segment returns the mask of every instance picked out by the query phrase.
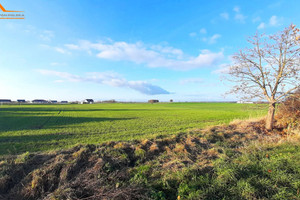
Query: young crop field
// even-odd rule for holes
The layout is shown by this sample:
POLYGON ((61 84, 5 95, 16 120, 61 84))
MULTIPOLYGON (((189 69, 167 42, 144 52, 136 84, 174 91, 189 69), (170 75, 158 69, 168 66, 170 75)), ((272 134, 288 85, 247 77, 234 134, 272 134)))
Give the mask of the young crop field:
POLYGON ((246 104, 220 103, 171 103, 149 104, 140 103, 134 104, 124 104, 119 103, 115 104, 68 105, 0 105, 0 155, 18 154, 27 151, 31 152, 51 150, 71 147, 77 144, 95 144, 110 141, 126 141, 139 139, 152 138, 162 135, 170 135, 188 131, 189 129, 202 128, 213 125, 226 124, 235 119, 246 119, 264 116, 266 113, 266 105, 246 104))

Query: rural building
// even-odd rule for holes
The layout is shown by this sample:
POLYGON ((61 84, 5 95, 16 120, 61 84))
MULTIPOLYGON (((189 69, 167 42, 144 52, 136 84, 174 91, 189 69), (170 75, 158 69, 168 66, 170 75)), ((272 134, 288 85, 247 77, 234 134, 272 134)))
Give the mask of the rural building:
POLYGON ((80 103, 83 104, 93 104, 94 102, 94 100, 92 99, 85 99, 85 100, 80 103))
POLYGON ((10 103, 13 102, 9 99, 0 99, 0 103, 10 103))
POLYGON ((18 99, 17 102, 20 103, 26 103, 26 100, 22 99, 18 99))
POLYGON ((56 100, 50 100, 49 102, 54 104, 59 102, 56 100))
POLYGON ((41 99, 36 99, 31 102, 33 103, 44 104, 48 103, 48 101, 41 99))
POLYGON ((148 100, 148 103, 158 103, 160 101, 158 100, 150 99, 152 100, 148 100))
POLYGON ((253 104, 255 102, 247 101, 237 101, 237 103, 244 104, 253 104))
POLYGON ((69 102, 67 101, 61 101, 61 104, 67 104, 69 102))

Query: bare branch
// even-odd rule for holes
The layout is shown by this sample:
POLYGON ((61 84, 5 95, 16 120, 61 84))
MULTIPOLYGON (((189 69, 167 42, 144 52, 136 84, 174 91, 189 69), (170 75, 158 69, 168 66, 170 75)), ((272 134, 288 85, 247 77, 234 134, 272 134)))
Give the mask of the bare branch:
POLYGON ((269 36, 257 34, 248 39, 250 46, 247 48, 241 50, 233 56, 234 64, 230 68, 228 72, 228 80, 237 83, 231 91, 231 93, 235 93, 241 95, 250 99, 265 98, 271 103, 276 102, 291 92, 299 87, 300 75, 300 36, 298 35, 299 29, 297 29, 295 25, 291 25, 282 31, 269 36))

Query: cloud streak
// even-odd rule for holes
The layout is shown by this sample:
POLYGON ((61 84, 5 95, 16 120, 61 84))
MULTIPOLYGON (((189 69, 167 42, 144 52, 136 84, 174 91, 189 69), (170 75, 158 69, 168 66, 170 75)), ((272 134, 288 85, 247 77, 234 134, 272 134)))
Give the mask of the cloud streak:
POLYGON ((222 36, 219 34, 215 34, 210 37, 204 37, 201 39, 205 42, 210 43, 208 44, 213 44, 217 42, 217 40, 222 36))
POLYGON ((179 83, 183 85, 185 84, 196 83, 197 84, 205 82, 204 81, 204 79, 200 78, 189 78, 185 79, 180 80, 180 82, 179 83))
POLYGON ((39 34, 39 38, 42 40, 47 41, 51 41, 54 36, 55 36, 53 31, 45 30, 43 31, 39 34))
MULTIPOLYGON (((87 52, 90 54, 95 54, 98 58, 103 59, 115 61, 127 61, 132 62, 138 64, 144 64, 151 68, 163 67, 171 69, 180 70, 188 70, 197 68, 208 67, 214 65, 220 61, 224 56, 222 51, 218 52, 212 52, 208 50, 201 50, 197 57, 185 55, 181 49, 174 48, 169 46, 153 45, 148 46, 140 42, 135 43, 119 42, 114 42, 110 40, 106 42, 90 43, 92 42, 86 41, 81 41, 77 44, 66 44, 65 47, 70 50, 82 50, 87 52)), ((208 41, 213 42, 221 36, 216 35, 208 41)))
POLYGON ((80 76, 76 75, 66 72, 55 71, 51 70, 40 69, 36 71, 43 75, 55 76, 60 78, 61 79, 54 82, 58 83, 66 81, 73 82, 90 82, 117 87, 123 87, 132 89, 137 91, 143 94, 151 95, 166 94, 171 94, 168 91, 158 86, 154 85, 151 84, 145 81, 129 81, 124 78, 118 74, 117 73, 109 72, 97 72, 87 73, 86 76, 80 76))
POLYGON ((222 12, 224 13, 220 13, 221 18, 226 19, 224 20, 229 20, 229 14, 226 12, 222 12))
POLYGON ((45 44, 40 44, 40 48, 41 46, 42 48, 50 50, 55 51, 61 54, 71 55, 71 52, 64 48, 58 47, 53 47, 49 45, 45 44))

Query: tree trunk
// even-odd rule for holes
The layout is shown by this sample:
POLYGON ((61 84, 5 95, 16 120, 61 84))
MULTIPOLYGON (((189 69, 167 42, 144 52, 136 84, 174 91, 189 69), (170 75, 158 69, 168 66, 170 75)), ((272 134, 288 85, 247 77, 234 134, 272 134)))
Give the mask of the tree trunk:
POLYGON ((274 121, 275 107, 276 103, 272 102, 270 102, 269 105, 268 114, 266 120, 266 129, 268 130, 272 130, 274 125, 274 121))

